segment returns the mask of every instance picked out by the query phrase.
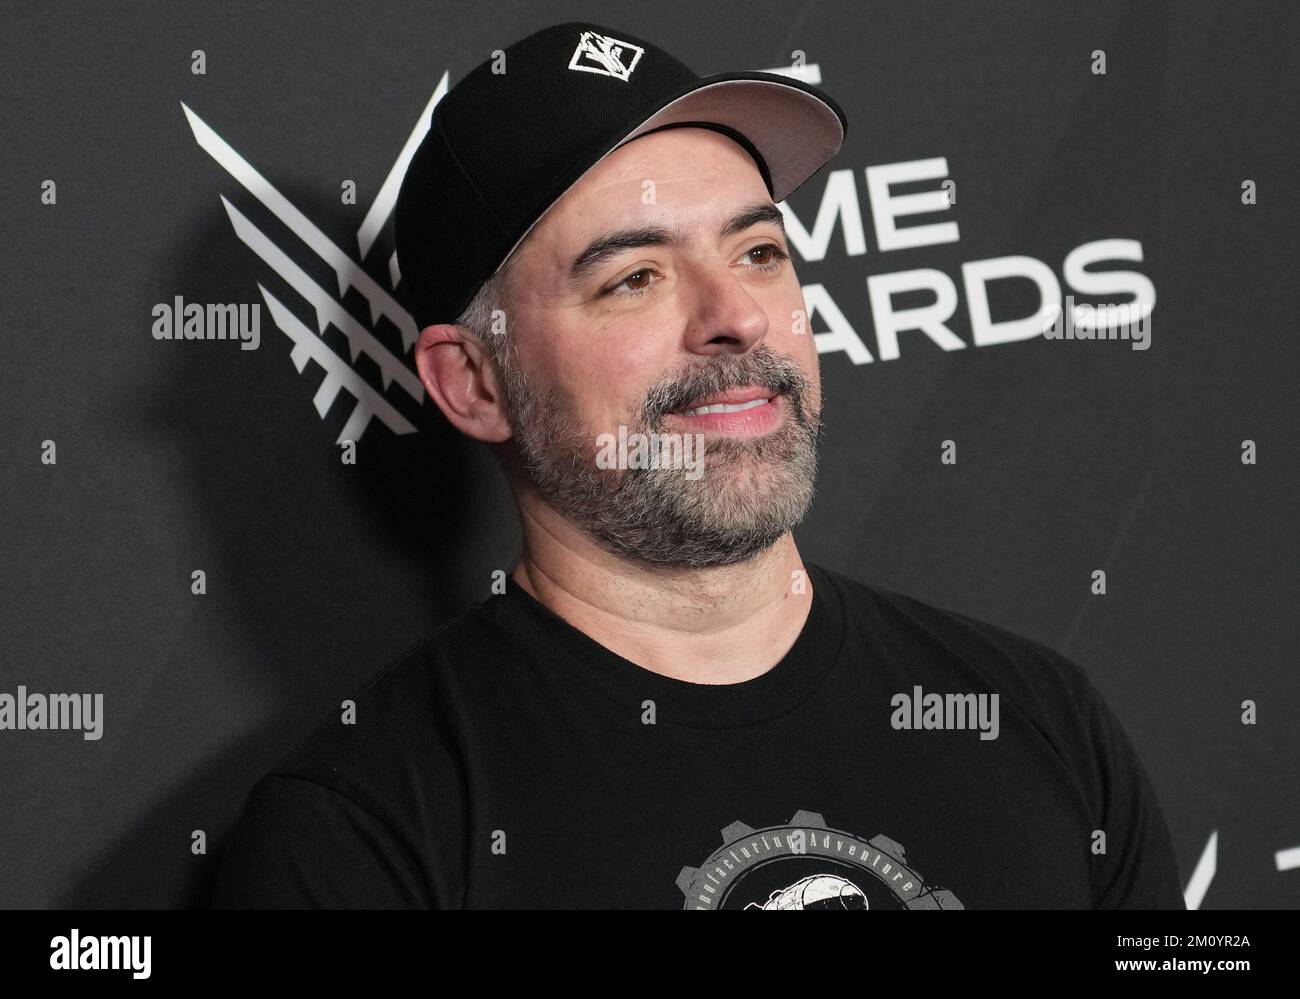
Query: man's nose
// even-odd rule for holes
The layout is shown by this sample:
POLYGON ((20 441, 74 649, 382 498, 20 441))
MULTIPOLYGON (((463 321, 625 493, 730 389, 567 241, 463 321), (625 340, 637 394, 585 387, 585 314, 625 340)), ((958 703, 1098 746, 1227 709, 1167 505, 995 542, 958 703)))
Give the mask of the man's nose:
POLYGON ((751 293, 734 269, 720 265, 702 266, 689 268, 684 277, 688 286, 685 296, 689 314, 685 335, 687 348, 701 354, 729 352, 743 353, 752 349, 768 335, 769 323, 766 311, 751 293))

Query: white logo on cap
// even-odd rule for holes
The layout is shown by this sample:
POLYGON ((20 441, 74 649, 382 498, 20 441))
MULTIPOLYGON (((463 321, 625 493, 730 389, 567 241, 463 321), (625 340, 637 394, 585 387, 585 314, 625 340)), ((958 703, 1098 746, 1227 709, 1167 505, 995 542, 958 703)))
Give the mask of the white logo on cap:
POLYGON ((572 70, 596 73, 627 81, 644 51, 639 46, 591 31, 583 31, 568 67, 572 70))

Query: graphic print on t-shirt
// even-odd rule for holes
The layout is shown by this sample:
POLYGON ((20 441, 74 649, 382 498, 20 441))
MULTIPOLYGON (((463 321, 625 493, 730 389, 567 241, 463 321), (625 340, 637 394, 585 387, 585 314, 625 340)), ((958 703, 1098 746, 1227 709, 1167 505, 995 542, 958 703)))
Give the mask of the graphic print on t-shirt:
POLYGON ((926 884, 916 870, 906 866, 904 846, 879 833, 867 842, 850 833, 829 828, 820 814, 800 809, 786 825, 755 830, 738 820, 722 830, 723 845, 698 868, 683 867, 676 883, 685 896, 684 909, 742 909, 746 910, 811 909, 856 910, 883 909, 964 909, 963 905, 951 890, 926 884))

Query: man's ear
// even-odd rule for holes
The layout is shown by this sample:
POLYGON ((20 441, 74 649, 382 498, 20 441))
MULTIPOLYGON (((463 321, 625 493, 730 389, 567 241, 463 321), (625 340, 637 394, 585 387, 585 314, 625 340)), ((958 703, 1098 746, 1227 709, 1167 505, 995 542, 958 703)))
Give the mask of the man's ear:
POLYGON ((468 436, 490 443, 499 443, 513 436, 505 411, 505 403, 490 356, 471 334, 454 324, 435 324, 423 329, 414 347, 414 358, 419 376, 429 394, 452 424, 468 436))

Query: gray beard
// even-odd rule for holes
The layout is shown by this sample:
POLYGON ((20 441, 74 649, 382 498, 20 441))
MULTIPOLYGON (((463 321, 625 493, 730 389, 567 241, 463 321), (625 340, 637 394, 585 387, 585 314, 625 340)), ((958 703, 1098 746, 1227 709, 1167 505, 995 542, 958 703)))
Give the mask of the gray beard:
POLYGON ((545 501, 612 554, 658 566, 688 568, 728 565, 747 561, 766 550, 804 518, 813 499, 821 431, 820 412, 809 413, 809 383, 797 366, 763 345, 743 355, 720 354, 694 366, 682 377, 663 381, 649 392, 639 414, 627 427, 628 434, 665 433, 665 415, 703 396, 751 384, 781 392, 784 411, 780 425, 766 436, 753 438, 714 436, 706 446, 703 476, 689 480, 681 469, 603 469, 596 463, 597 433, 618 431, 616 427, 591 430, 576 423, 564 397, 555 391, 534 393, 512 355, 500 366, 515 449, 525 473, 545 501))

